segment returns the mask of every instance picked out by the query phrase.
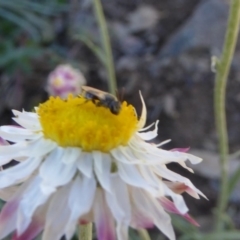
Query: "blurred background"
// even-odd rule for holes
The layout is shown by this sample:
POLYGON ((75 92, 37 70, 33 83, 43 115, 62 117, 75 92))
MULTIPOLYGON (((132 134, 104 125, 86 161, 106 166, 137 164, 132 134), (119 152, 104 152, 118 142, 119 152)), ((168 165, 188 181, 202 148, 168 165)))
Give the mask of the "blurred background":
MULTIPOLYGON (((139 114, 141 109, 139 90, 141 90, 147 105, 148 113, 148 124, 159 119, 159 138, 155 141, 173 140, 163 148, 191 147, 191 152, 203 158, 203 162, 197 166, 193 166, 195 171, 194 175, 184 170, 178 166, 172 165, 172 169, 190 178, 193 182, 210 200, 194 200, 185 196, 191 215, 201 224, 200 231, 207 232, 213 229, 213 214, 218 194, 220 173, 218 164, 217 143, 213 111, 214 66, 211 66, 211 56, 220 56, 225 33, 229 6, 229 0, 102 0, 103 8, 109 29, 116 73, 118 89, 124 88, 124 99, 135 106, 139 114)), ((107 91, 107 73, 99 57, 100 34, 92 6, 91 0, 0 0, 0 125, 11 124, 12 109, 32 111, 34 107, 48 98, 47 83, 50 73, 60 64, 68 64, 81 71, 86 80, 87 85, 107 91)), ((227 91, 227 109, 230 151, 235 152, 240 149, 240 44, 238 44, 231 70, 227 91)), ((229 213, 233 226, 240 228, 240 183, 231 195, 229 213)), ((179 234, 190 229, 178 220, 174 219, 175 226, 179 234)), ((233 158, 230 164, 230 173, 240 166, 238 158, 233 158)), ((158 232, 155 239, 164 239, 158 232)))

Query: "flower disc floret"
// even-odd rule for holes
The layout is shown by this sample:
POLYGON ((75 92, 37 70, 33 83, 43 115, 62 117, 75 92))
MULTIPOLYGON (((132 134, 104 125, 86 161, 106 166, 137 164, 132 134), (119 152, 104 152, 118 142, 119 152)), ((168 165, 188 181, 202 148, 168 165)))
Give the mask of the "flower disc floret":
POLYGON ((95 103, 82 97, 75 97, 69 96, 67 100, 52 97, 46 102, 40 105, 37 111, 42 128, 43 133, 45 138, 53 140, 63 147, 79 147, 84 151, 89 151, 98 150, 104 152, 108 152, 112 149, 120 145, 126 145, 132 136, 137 130, 138 121, 134 107, 124 102, 122 104, 120 113, 118 115, 112 114, 108 108, 101 106, 99 106, 95 103))

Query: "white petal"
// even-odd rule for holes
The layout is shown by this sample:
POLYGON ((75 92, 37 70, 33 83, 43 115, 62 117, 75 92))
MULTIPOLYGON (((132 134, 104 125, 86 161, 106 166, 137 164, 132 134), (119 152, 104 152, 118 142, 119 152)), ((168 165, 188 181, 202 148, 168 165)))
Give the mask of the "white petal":
POLYGON ((66 157, 61 161, 66 164, 71 164, 73 163, 80 157, 81 153, 81 149, 76 147, 66 147, 65 149, 64 147, 65 155, 66 157))
POLYGON ((10 186, 12 187, 7 187, 3 189, 0 189, 0 199, 2 199, 4 201, 9 201, 17 191, 19 187, 17 186, 10 186))
POLYGON ((134 138, 133 137, 131 141, 129 144, 133 151, 135 156, 140 159, 144 159, 148 164, 153 164, 158 165, 159 163, 164 164, 166 164, 172 162, 186 161, 189 157, 184 153, 169 151, 157 148, 155 145, 147 143, 138 139, 134 138))
POLYGON ((167 139, 169 140, 166 140, 160 143, 155 145, 157 147, 159 147, 168 143, 171 142, 171 139, 167 139))
POLYGON ((67 164, 64 163, 64 159, 68 157, 67 154, 69 152, 65 152, 65 148, 58 147, 48 155, 43 163, 40 168, 39 173, 43 181, 41 184, 42 187, 46 185, 46 186, 50 185, 52 187, 56 187, 64 185, 68 183, 73 177, 77 169, 76 164, 77 163, 67 164))
POLYGON ((18 164, 12 167, 6 169, 0 172, 0 188, 2 188, 10 186, 17 183, 23 179, 27 177, 32 174, 34 170, 38 167, 41 162, 42 159, 38 157, 34 158, 30 157, 25 161, 18 164))
POLYGON ((144 128, 142 128, 139 130, 137 131, 140 132, 145 131, 152 127, 154 124, 155 126, 155 122, 154 122, 148 126, 144 128))
POLYGON ((163 187, 161 182, 155 173, 153 172, 151 167, 147 166, 141 166, 140 164, 139 169, 139 170, 141 174, 144 178, 150 185, 155 187, 159 191, 159 195, 162 195, 163 193, 163 187))
POLYGON ((22 141, 26 139, 36 139, 40 137, 41 137, 42 133, 34 133, 33 131, 19 127, 15 126, 4 126, 0 127, 0 136, 6 140, 13 142, 17 142, 22 141))
POLYGON ((198 194, 206 198, 204 194, 200 191, 192 184, 190 180, 166 168, 168 167, 164 166, 161 166, 157 167, 157 165, 154 169, 154 170, 156 173, 157 174, 163 178, 164 178, 173 182, 178 182, 183 183, 190 188, 195 192, 195 198, 199 198, 198 194))
POLYGON ((10 145, 7 141, 0 137, 0 146, 10 145))
POLYGON ((18 159, 24 157, 38 157, 43 156, 54 149, 56 147, 56 143, 50 140, 42 138, 32 141, 25 141, 17 143, 12 145, 0 146, 0 165, 6 164, 7 163, 13 159, 18 159))
POLYGON ((18 143, 11 145, 0 146, 0 165, 3 165, 9 162, 14 159, 24 156, 23 154, 22 156, 18 153, 25 148, 26 148, 27 144, 26 142, 21 142, 19 143, 18 143))
POLYGON ((93 151, 94 165, 94 169, 97 176, 98 180, 103 188, 108 191, 111 191, 111 182, 110 182, 111 166, 112 162, 110 157, 109 154, 102 153, 99 151, 93 151))
MULTIPOLYGON (((13 112, 16 117, 12 119, 23 127, 28 129, 35 130, 42 130, 41 125, 37 117, 33 117, 33 115, 30 115, 25 112, 21 112, 14 110, 13 111, 13 112)), ((37 114, 35 115, 37 116, 37 114)))
POLYGON ((69 218, 70 214, 70 210, 68 206, 68 198, 70 189, 68 185, 67 185, 56 192, 51 200, 47 213, 46 219, 46 223, 44 229, 42 240, 59 240, 65 233, 65 228, 69 218))
POLYGON ((126 164, 137 164, 142 162, 136 158, 137 157, 131 155, 130 150, 130 148, 129 147, 119 146, 116 148, 111 150, 111 154, 116 160, 126 164))
POLYGON ((188 160, 193 164, 197 164, 201 162, 202 160, 202 158, 200 158, 191 154, 186 153, 182 153, 185 157, 186 155, 186 159, 188 160))
POLYGON ((134 203, 136 207, 145 211, 145 215, 150 217, 153 221, 156 226, 171 240, 175 240, 175 236, 172 225, 171 224, 171 219, 169 215, 165 212, 160 203, 149 194, 141 190, 136 188, 132 188, 132 195, 134 203))
POLYGON ((46 210, 48 206, 49 205, 46 204, 39 206, 35 212, 28 227, 21 235, 17 232, 16 233, 18 237, 16 238, 19 240, 31 240, 36 238, 42 231, 43 230, 46 216, 46 210))
POLYGON ((202 160, 202 159, 198 157, 188 153, 177 151, 172 151, 173 155, 182 159, 185 161, 188 160, 193 164, 197 164, 201 162, 202 160))
POLYGON ((94 220, 96 228, 97 235, 97 239, 100 240, 115 240, 115 236, 114 221, 113 217, 106 203, 103 192, 101 189, 97 189, 96 193, 95 198, 93 209, 94 215, 94 220))
POLYGON ((19 204, 19 200, 15 199, 11 201, 6 203, 1 210, 0 217, 0 239, 2 239, 6 237, 8 235, 14 230, 16 226, 17 214, 17 209, 19 204))
POLYGON ((68 201, 68 205, 69 207, 71 212, 69 220, 66 227, 66 236, 69 240, 70 239, 72 234, 74 231, 76 227, 78 219, 84 214, 89 212, 92 206, 95 194, 96 188, 96 182, 94 178, 90 178, 83 176, 81 180, 79 176, 78 176, 71 185, 71 187, 68 201))
POLYGON ((88 177, 91 178, 93 174, 93 158, 92 153, 82 152, 78 161, 77 166, 78 168, 82 173, 83 174, 88 177))
POLYGON ((179 161, 178 164, 179 164, 184 168, 188 170, 189 172, 194 173, 194 171, 189 167, 188 167, 184 161, 179 161))
POLYGON ((23 110, 23 112, 21 112, 17 110, 12 110, 13 113, 15 117, 19 117, 28 119, 34 121, 39 118, 37 114, 32 112, 27 112, 23 110))
POLYGON ((96 189, 96 182, 94 178, 88 178, 83 176, 81 180, 79 176, 78 175, 71 186, 70 193, 68 201, 68 205, 71 210, 72 214, 72 218, 74 215, 77 219, 78 218, 89 211, 92 205, 96 189))
POLYGON ((40 131, 42 129, 40 123, 37 121, 31 121, 21 118, 12 118, 13 120, 21 126, 27 129, 30 129, 34 131, 40 131))
POLYGON ((118 162, 118 173, 119 175, 122 179, 124 181, 130 185, 142 188, 150 192, 155 195, 158 193, 157 189, 154 189, 154 187, 148 184, 140 174, 136 166, 129 165, 123 164, 118 162))
POLYGON ((25 191, 29 186, 31 184, 32 178, 30 178, 29 181, 26 182, 19 186, 17 190, 10 200, 10 201, 7 202, 2 209, 0 215, 0 239, 4 238, 16 228, 17 218, 18 210, 20 202, 25 191))
POLYGON ((128 225, 123 224, 118 222, 117 225, 117 229, 116 227, 117 233, 117 239, 120 240, 124 240, 128 239, 128 225))
POLYGON ((156 138, 158 134, 157 135, 158 130, 157 123, 158 125, 159 121, 156 121, 154 130, 152 131, 145 132, 139 133, 136 134, 139 135, 142 139, 146 141, 156 138))
POLYGON ((107 192, 105 192, 108 205, 111 210, 112 213, 117 222, 123 222, 127 225, 131 224, 130 223, 131 217, 131 212, 130 201, 128 193, 127 185, 123 182, 117 174, 111 176, 112 188, 111 193, 107 192))
POLYGON ((42 138, 39 139, 34 141, 30 141, 27 146, 26 148, 21 151, 20 150, 19 156, 43 156, 48 153, 52 151, 57 145, 56 143, 48 139, 42 138))
POLYGON ((40 186, 41 179, 39 177, 35 177, 35 179, 33 179, 23 195, 19 205, 18 215, 17 222, 17 231, 20 236, 27 228, 31 222, 33 214, 38 207, 39 206, 46 202, 50 195, 47 195, 41 191, 40 186))
POLYGON ((137 128, 139 129, 143 128, 146 122, 147 112, 145 103, 141 93, 141 91, 139 91, 140 97, 142 104, 142 111, 141 116, 139 120, 137 128))
POLYGON ((163 187, 164 185, 165 194, 166 196, 170 196, 173 200, 174 203, 176 207, 179 211, 182 214, 186 214, 188 211, 188 209, 184 200, 182 196, 183 195, 177 194, 175 193, 164 184, 163 187))

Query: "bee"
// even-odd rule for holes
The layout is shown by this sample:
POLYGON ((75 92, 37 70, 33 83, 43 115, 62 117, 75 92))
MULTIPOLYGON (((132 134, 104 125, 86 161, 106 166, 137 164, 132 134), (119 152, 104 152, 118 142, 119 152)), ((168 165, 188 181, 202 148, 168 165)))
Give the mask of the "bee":
POLYGON ((87 100, 91 100, 97 106, 102 106, 108 108, 113 114, 118 115, 121 109, 121 103, 118 98, 111 94, 94 88, 87 86, 82 86, 82 91, 80 95, 82 96, 87 100))

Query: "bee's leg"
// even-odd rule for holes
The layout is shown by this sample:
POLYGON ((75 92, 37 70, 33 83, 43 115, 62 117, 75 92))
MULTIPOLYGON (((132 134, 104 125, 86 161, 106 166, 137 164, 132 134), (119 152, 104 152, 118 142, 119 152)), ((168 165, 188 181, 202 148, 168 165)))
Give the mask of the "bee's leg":
POLYGON ((98 101, 98 103, 97 101, 95 105, 98 107, 100 107, 104 105, 102 103, 98 101))
POLYGON ((80 105, 85 104, 90 100, 86 99, 85 100, 83 103, 79 104, 80 105))

